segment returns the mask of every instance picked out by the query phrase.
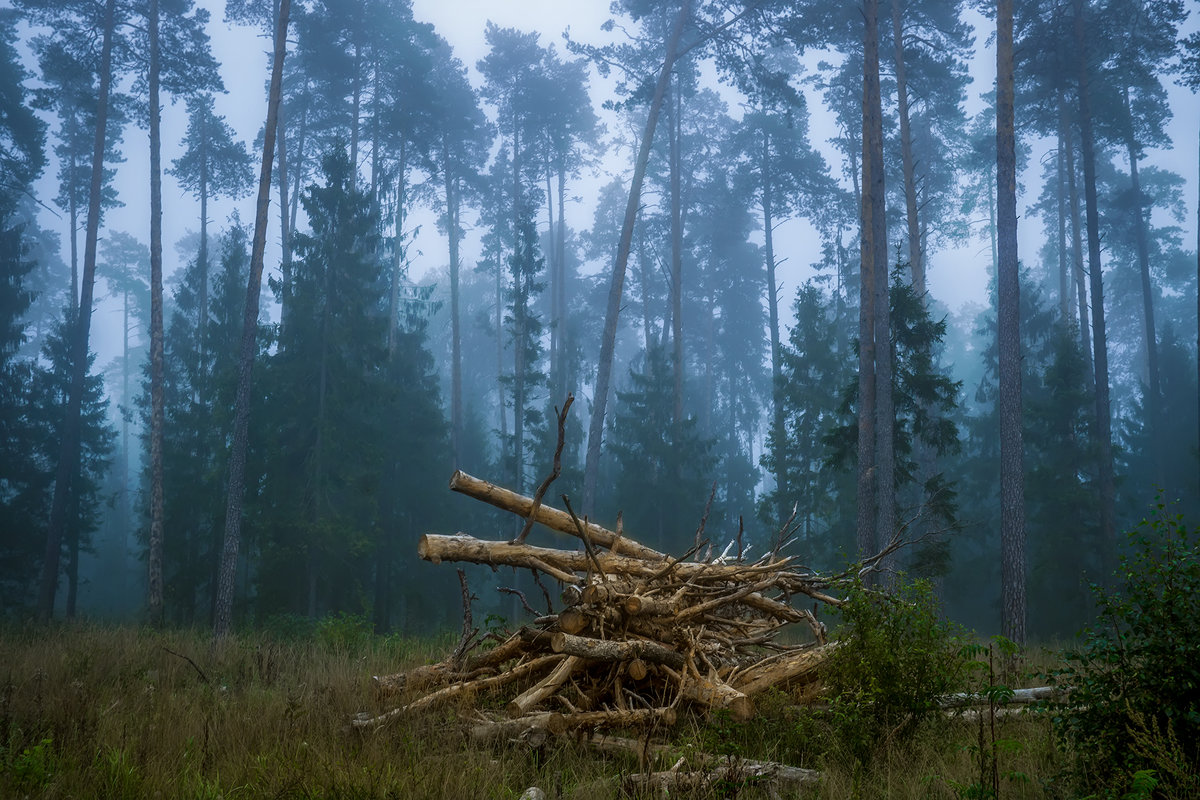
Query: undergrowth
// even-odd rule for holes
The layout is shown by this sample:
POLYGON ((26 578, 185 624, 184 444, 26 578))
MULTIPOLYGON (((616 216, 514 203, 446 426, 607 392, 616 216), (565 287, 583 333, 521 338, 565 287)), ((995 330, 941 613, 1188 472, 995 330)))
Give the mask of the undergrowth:
MULTIPOLYGON (((570 738, 531 752, 528 748, 477 749, 468 742, 460 723, 467 709, 445 708, 414 719, 401 719, 366 735, 352 731, 348 722, 356 712, 376 709, 369 678, 441 659, 453 646, 449 638, 361 637, 352 622, 339 620, 337 635, 280 636, 264 633, 234 637, 212 648, 205 633, 80 625, 9 630, 0 633, 0 797, 61 798, 446 798, 516 798, 532 784, 559 798, 615 797, 617 777, 639 770, 636 758, 602 757, 570 738)), ((969 748, 974 729, 940 715, 921 721, 910 734, 887 744, 866 765, 851 763, 838 741, 837 719, 825 708, 798 707, 792 694, 774 692, 758 698, 756 718, 740 724, 719 713, 708 718, 684 716, 668 736, 675 756, 703 752, 736 758, 771 760, 821 770, 826 778, 805 797, 962 797, 955 788, 978 772, 969 748)), ((1031 775, 1048 774, 1049 727, 1038 718, 1005 721, 1008 736, 1026 743, 1022 768, 1031 775)), ((698 797, 768 797, 766 788, 751 779, 729 781, 698 797)), ((1035 780, 1013 797, 1042 797, 1035 780)))

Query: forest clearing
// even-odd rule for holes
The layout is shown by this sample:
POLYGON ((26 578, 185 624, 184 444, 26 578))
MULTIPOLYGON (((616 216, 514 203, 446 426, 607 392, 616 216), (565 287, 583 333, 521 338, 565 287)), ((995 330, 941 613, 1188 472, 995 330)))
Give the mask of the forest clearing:
MULTIPOLYGON (((578 731, 534 743, 501 741, 482 746, 470 737, 470 716, 466 700, 394 720, 368 732, 350 728, 352 718, 374 702, 371 676, 436 662, 454 647, 456 637, 427 638, 373 637, 360 619, 322 620, 311 639, 283 638, 269 631, 232 637, 213 648, 204 633, 64 625, 52 631, 7 632, 0 642, 3 688, 0 710, 0 794, 6 797, 375 798, 516 798, 529 786, 543 787, 548 797, 615 798, 622 780, 644 771, 635 752, 605 752, 589 746, 590 735, 578 731)), ((738 779, 739 762, 768 761, 820 770, 821 781, 787 797, 956 797, 979 780, 978 721, 937 714, 860 768, 831 732, 828 712, 806 711, 781 692, 762 697, 752 719, 739 723, 724 715, 682 714, 652 750, 646 770, 669 771, 681 758, 699 770, 699 752, 732 759, 732 770, 721 785, 681 796, 767 798, 750 772, 738 779)), ((1003 773, 1023 773, 1027 779, 1004 778, 1005 797, 1054 797, 1043 786, 1060 764, 1045 715, 1030 712, 996 718, 1003 773)), ((486 705, 502 713, 505 696, 488 696, 486 705)))
POLYGON ((890 551, 833 577, 801 572, 779 553, 789 544, 785 527, 774 551, 750 564, 737 557, 672 558, 589 522, 457 472, 454 489, 576 534, 584 550, 558 550, 468 537, 420 537, 422 558, 520 566, 555 577, 563 588, 559 612, 539 579, 549 609, 541 615, 520 598, 532 620, 523 626, 490 616, 482 628, 473 624, 473 595, 462 569, 463 632, 423 638, 374 635, 366 617, 276 618, 262 630, 212 639, 206 632, 73 624, 5 630, 0 638, 0 795, 25 797, 524 798, 692 797, 697 798, 1058 798, 1063 797, 1190 798, 1200 789, 1195 698, 1200 668, 1200 527, 1190 530, 1164 510, 1131 535, 1119 590, 1097 592, 1101 622, 1072 648, 1024 650, 999 636, 985 643, 943 619, 927 583, 901 580, 878 590, 869 578, 890 551), (827 604, 820 617, 785 602, 791 593, 827 604))
POLYGON ((860 0, 0 0, 0 798, 429 798, 754 797, 1165 800, 1200 798, 1200 6, 1199 0, 860 0))

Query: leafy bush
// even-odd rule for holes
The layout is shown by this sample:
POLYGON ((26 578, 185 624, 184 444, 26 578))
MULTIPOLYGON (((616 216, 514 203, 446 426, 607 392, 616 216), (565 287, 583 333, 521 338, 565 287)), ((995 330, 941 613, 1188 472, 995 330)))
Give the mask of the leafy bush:
POLYGON ((341 612, 321 618, 317 624, 317 639, 331 652, 352 652, 361 651, 368 648, 373 636, 373 629, 370 620, 364 616, 341 612))
POLYGON ((1117 576, 1124 586, 1111 592, 1095 586, 1099 613, 1097 622, 1084 632, 1082 646, 1064 653, 1065 667, 1052 675, 1056 684, 1069 688, 1068 699, 1056 707, 1055 728, 1060 740, 1074 748, 1079 776, 1087 786, 1115 797, 1135 791, 1149 779, 1156 781, 1156 796, 1200 797, 1200 527, 1188 528, 1180 516, 1171 516, 1161 503, 1152 518, 1143 521, 1129 534, 1128 554, 1121 557, 1117 576))
POLYGON ((839 632, 840 647, 832 654, 824 675, 832 693, 829 714, 839 746, 864 765, 903 736, 912 732, 926 717, 939 710, 939 697, 961 687, 965 668, 960 632, 940 615, 929 582, 918 581, 901 587, 893 596, 857 587, 841 610, 842 622, 839 632))

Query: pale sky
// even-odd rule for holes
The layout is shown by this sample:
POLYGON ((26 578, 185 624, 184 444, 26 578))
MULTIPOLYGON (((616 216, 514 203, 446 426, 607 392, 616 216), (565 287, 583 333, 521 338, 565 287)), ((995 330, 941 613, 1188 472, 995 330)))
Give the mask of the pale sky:
MULTIPOLYGON (((432 23, 479 82, 473 66, 486 52, 484 29, 488 19, 502 26, 539 31, 542 45, 553 43, 563 52, 562 32, 569 27, 573 38, 598 44, 610 40, 599 26, 610 17, 606 0, 413 0, 416 20, 432 23)), ((222 0, 200 0, 212 13, 211 37, 228 93, 216 98, 216 113, 223 114, 242 140, 251 145, 264 122, 269 41, 256 31, 225 25, 222 0)), ((931 294, 951 307, 985 301, 986 267, 991 255, 985 241, 972 241, 956 252, 935 254, 929 270, 931 294)), ((1188 182, 1185 195, 1189 207, 1184 246, 1195 247, 1197 168, 1197 127, 1200 122, 1200 104, 1186 91, 1171 87, 1175 116, 1168 128, 1176 147, 1168 153, 1150 151, 1149 159, 1182 174, 1188 182)), ((118 190, 126 207, 107 214, 108 229, 129 232, 144 242, 148 241, 148 176, 146 131, 130 126, 122 149, 128 161, 118 166, 118 190)), ((808 265, 819 257, 820 241, 805 223, 793 222, 780 227, 776 247, 784 262, 780 269, 784 305, 789 308, 796 286, 808 275, 808 265)), ((198 231, 199 204, 164 175, 164 268, 168 281, 180 264, 174 244, 189 231, 198 231)), ((446 263, 445 247, 430 216, 416 242, 412 277, 418 279, 446 263)), ((163 167, 179 156, 187 119, 183 102, 165 106, 163 118, 163 167)), ((994 74, 994 51, 982 49, 989 31, 977 30, 978 59, 971 69, 976 81, 968 91, 970 111, 978 107, 978 94, 991 86, 994 74)), ((817 96, 808 90, 813 144, 821 148, 836 175, 841 162, 826 140, 834 133, 817 96)), ((114 313, 103 303, 96 310, 94 344, 104 364, 119 346, 114 313)), ((573 185, 570 192, 582 198, 574 209, 568 208, 568 224, 577 229, 590 228, 594 195, 608 177, 573 185)), ((253 221, 253 197, 210 203, 210 236, 220 230, 235 207, 245 223, 253 221)), ((1032 263, 1042 240, 1042 222, 1034 218, 1021 227, 1020 257, 1032 263)), ((1022 204, 1039 190, 1040 160, 1053 143, 1035 143, 1022 204)), ((56 164, 50 163, 39 186, 40 197, 46 202, 54 195, 56 164)), ((278 261, 278 219, 269 226, 267 265, 278 261)), ((592 87, 598 114, 612 132, 619 127, 614 118, 599 108, 601 86, 594 80, 592 87)), ((628 174, 630 155, 622 151, 607 168, 608 173, 628 174)), ((44 214, 43 225, 66 234, 66 220, 44 214)), ((470 264, 478 250, 474 243, 466 243, 463 262, 470 264)), ((987 21, 975 14, 976 26, 987 26, 987 21)), ((264 304, 270 301, 269 292, 264 285, 264 304)), ((102 281, 97 286, 98 298, 105 288, 102 281)), ((254 155, 256 175, 260 156, 254 155)), ((272 214, 278 210, 272 195, 272 214)))

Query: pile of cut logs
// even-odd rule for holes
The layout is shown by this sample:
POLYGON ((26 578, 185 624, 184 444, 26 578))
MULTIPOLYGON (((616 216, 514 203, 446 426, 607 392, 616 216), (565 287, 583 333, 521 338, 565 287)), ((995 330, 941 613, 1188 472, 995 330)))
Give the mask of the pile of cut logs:
POLYGON ((825 628, 815 613, 821 603, 838 607, 837 587, 853 579, 853 573, 825 577, 807 570, 782 553, 791 535, 786 525, 770 553, 750 562, 736 539, 720 555, 697 534, 697 547, 681 558, 659 552, 623 534, 578 518, 564 496, 565 511, 541 503, 549 477, 532 499, 461 472, 454 473, 449 488, 514 513, 526 521, 524 531, 513 541, 487 541, 464 535, 423 535, 418 555, 432 563, 461 562, 531 569, 550 606, 550 593, 540 578, 548 576, 561 584, 559 610, 549 610, 509 635, 483 635, 471 624, 469 588, 460 569, 464 598, 464 633, 458 648, 443 661, 398 675, 375 677, 376 692, 383 698, 402 697, 408 701, 381 714, 359 714, 355 727, 373 728, 397 717, 446 703, 468 703, 485 693, 509 695, 506 720, 478 714, 472 737, 511 739, 573 730, 671 726, 680 708, 722 709, 741 722, 754 714, 754 697, 773 687, 801 694, 815 690, 817 671, 837 643, 826 642, 825 628), (524 538, 534 523, 578 539, 578 549, 557 549, 528 545, 524 538), (804 643, 783 643, 778 635, 788 626, 799 627, 804 643), (802 600, 806 608, 793 606, 792 599, 802 600))

